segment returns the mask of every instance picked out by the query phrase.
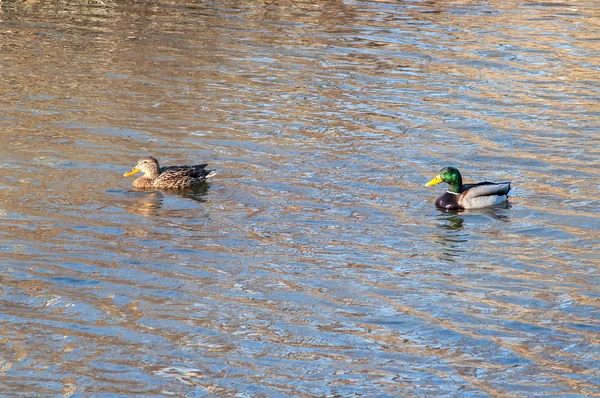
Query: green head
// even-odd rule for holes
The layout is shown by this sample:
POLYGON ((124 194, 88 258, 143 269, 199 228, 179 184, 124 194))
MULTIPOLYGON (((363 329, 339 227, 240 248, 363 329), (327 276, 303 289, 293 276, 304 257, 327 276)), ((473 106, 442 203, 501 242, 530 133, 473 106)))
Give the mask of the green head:
POLYGON ((439 172, 437 176, 426 184, 426 186, 432 186, 444 182, 450 185, 450 192, 460 193, 462 188, 462 178, 459 170, 453 167, 445 167, 439 172))

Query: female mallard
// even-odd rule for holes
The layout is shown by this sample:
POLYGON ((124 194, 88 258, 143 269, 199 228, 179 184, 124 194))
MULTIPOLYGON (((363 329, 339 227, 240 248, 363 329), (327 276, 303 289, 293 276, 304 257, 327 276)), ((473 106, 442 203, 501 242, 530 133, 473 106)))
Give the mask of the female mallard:
POLYGON ((187 166, 182 166, 160 167, 158 161, 153 157, 149 156, 140 159, 132 170, 124 174, 123 177, 127 177, 143 171, 144 175, 134 180, 133 185, 136 188, 182 189, 185 188, 190 188, 203 182, 215 173, 205 169, 206 164, 187 166))
POLYGON ((462 178, 459 170, 453 167, 445 167, 439 172, 437 176, 426 184, 426 186, 432 186, 444 182, 450 185, 450 189, 438 197, 436 201, 436 206, 446 209, 473 209, 491 206, 501 203, 507 200, 508 193, 510 190, 510 182, 497 183, 487 182, 483 182, 475 184, 462 184, 462 178))

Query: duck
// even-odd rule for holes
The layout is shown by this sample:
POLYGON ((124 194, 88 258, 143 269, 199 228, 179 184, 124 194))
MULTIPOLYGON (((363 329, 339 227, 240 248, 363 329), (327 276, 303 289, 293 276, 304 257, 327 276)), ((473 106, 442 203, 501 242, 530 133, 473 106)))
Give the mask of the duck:
POLYGON ((493 206, 505 202, 508 198, 508 194, 511 188, 511 182, 503 182, 499 183, 487 182, 482 182, 474 184, 463 184, 461 174, 457 168, 453 167, 444 167, 432 180, 426 183, 426 186, 433 186, 443 182, 449 184, 449 190, 438 197, 435 203, 437 207, 448 210, 475 209, 493 206))
POLYGON ((140 189, 154 188, 163 189, 182 189, 191 188, 205 182, 206 179, 213 176, 216 172, 205 169, 208 164, 160 167, 157 159, 151 156, 147 156, 138 160, 136 166, 130 171, 124 174, 123 177, 128 177, 141 172, 145 174, 133 181, 133 187, 140 189))

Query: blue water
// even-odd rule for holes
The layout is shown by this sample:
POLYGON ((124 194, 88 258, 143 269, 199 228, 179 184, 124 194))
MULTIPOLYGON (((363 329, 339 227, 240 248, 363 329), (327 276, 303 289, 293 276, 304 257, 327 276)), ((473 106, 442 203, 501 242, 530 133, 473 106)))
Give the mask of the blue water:
POLYGON ((456 2, 185 2, 64 4, 39 0, 2 3, 0 58, 0 321, 0 393, 12 396, 340 396, 575 397, 600 395, 599 288, 600 185, 597 181, 600 77, 597 53, 599 5, 588 0, 576 3, 456 2), (467 181, 513 181, 509 203, 489 209, 446 213, 435 208, 434 201, 445 187, 423 187, 443 166, 458 166, 467 181), (206 189, 195 193, 135 192, 123 174, 143 155, 153 155, 164 165, 206 163, 218 172, 206 189))

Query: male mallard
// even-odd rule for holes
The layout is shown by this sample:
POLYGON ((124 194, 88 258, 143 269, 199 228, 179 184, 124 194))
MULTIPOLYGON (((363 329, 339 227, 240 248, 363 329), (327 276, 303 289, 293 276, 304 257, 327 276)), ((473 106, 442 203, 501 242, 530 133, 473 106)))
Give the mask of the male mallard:
POLYGON ((132 170, 124 174, 123 177, 127 177, 143 171, 144 175, 134 180, 133 185, 136 188, 182 189, 183 188, 189 188, 204 182, 207 178, 213 176, 214 172, 205 169, 206 164, 187 166, 182 166, 160 167, 158 161, 153 157, 149 156, 140 159, 132 170))
POLYGON ((446 209, 473 209, 491 206, 501 203, 507 200, 508 193, 510 190, 510 182, 497 183, 487 182, 483 182, 475 184, 462 184, 462 178, 459 170, 453 167, 445 167, 439 172, 437 176, 426 184, 426 186, 432 186, 444 182, 450 184, 450 189, 438 197, 436 201, 436 206, 446 209))

